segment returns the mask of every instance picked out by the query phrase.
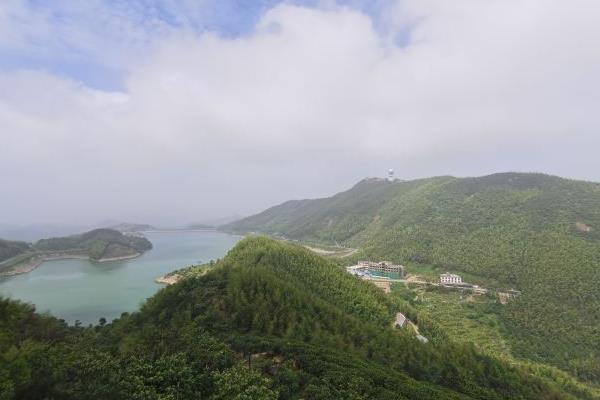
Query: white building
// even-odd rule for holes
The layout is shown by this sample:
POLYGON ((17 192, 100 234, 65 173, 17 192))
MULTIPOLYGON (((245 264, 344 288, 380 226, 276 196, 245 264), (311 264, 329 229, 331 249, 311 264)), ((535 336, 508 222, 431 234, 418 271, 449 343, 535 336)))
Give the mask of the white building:
POLYGON ((440 275, 440 283, 445 284, 462 284, 462 279, 459 275, 453 274, 447 272, 445 273, 440 275))
POLYGON ((368 261, 358 261, 358 268, 368 271, 385 272, 393 272, 398 273, 401 278, 404 277, 404 272, 405 268, 401 265, 396 265, 391 262, 387 261, 374 262, 368 261))

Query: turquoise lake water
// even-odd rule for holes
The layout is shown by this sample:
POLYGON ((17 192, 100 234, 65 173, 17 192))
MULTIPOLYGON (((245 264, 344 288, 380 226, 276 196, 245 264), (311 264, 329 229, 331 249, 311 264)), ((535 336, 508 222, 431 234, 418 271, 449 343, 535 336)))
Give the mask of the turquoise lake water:
POLYGON ((39 312, 47 312, 70 323, 80 320, 84 325, 98 322, 99 317, 104 317, 109 321, 120 316, 122 312, 131 312, 137 310, 142 302, 163 286, 154 282, 155 278, 182 267, 207 262, 213 259, 222 258, 238 241, 239 237, 217 232, 188 232, 149 232, 144 235, 153 243, 153 249, 134 259, 114 262, 96 263, 85 260, 59 260, 46 262, 36 269, 26 274, 0 279, 0 295, 34 304, 39 312))

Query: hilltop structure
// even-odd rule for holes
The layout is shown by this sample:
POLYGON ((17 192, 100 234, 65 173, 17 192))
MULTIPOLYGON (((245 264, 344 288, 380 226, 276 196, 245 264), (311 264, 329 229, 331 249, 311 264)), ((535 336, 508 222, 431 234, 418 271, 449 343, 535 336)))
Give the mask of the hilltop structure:
POLYGON ((389 169, 388 172, 387 176, 387 180, 391 182, 394 181, 395 177, 394 176, 394 171, 393 169, 389 169))

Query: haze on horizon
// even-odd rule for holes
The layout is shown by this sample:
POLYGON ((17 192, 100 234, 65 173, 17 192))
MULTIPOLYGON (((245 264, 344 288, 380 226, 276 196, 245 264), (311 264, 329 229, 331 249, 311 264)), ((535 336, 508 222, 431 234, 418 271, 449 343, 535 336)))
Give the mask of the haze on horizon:
POLYGON ((168 1, 152 0, 112 1, 4 0, 0 4, 0 224, 57 223, 79 225, 110 219, 157 224, 190 223, 235 214, 247 215, 289 199, 327 196, 349 187, 366 176, 384 176, 389 167, 402 179, 440 175, 473 176, 506 171, 535 171, 600 182, 600 78, 600 2, 588 0, 428 1, 419 0, 339 1, 168 1))

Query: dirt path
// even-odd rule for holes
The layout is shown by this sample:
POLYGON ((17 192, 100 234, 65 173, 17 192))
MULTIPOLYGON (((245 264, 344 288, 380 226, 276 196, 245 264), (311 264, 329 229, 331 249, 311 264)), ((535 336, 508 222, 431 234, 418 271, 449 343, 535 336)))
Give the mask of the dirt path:
POLYGON ((351 248, 342 248, 339 250, 330 250, 304 245, 304 247, 320 255, 337 257, 342 258, 348 257, 356 253, 359 249, 351 248))

